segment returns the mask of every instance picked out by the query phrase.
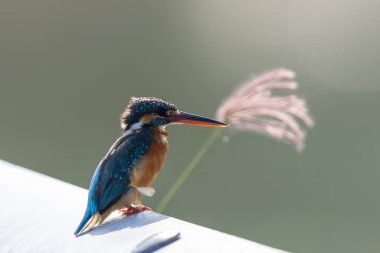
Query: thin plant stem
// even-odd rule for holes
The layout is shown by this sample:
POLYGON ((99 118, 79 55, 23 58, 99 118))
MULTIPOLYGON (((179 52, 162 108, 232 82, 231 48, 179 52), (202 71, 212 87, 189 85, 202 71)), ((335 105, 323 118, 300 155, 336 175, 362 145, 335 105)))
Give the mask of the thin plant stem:
POLYGON ((157 212, 163 212, 172 199, 179 189, 187 179, 192 172, 199 163, 204 156, 220 134, 221 133, 221 129, 220 128, 216 128, 215 130, 211 132, 209 136, 200 148, 196 153, 186 168, 185 168, 177 179, 166 194, 165 195, 160 202, 157 208, 157 212))

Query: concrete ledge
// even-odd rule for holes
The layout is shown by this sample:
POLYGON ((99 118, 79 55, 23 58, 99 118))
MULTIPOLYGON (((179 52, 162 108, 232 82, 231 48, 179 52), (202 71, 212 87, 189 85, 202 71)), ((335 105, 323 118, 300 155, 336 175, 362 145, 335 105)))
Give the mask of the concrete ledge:
POLYGON ((0 160, 0 197, 1 201, 0 210, 0 252, 89 252, 93 253, 100 252, 131 252, 145 239, 159 232, 180 233, 180 239, 159 249, 158 252, 283 252, 273 248, 200 226, 153 212, 145 212, 124 219, 117 215, 112 218, 102 226, 97 228, 82 236, 75 238, 73 233, 83 214, 87 198, 87 190, 72 185, 0 160))

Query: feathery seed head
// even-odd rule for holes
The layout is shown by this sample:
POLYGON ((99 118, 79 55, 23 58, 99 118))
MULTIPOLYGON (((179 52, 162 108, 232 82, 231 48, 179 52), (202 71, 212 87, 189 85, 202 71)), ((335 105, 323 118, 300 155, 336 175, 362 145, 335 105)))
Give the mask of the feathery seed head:
POLYGON ((284 96, 273 95, 273 91, 289 91, 297 89, 298 85, 294 80, 295 72, 285 69, 277 69, 261 75, 244 84, 240 87, 229 97, 224 102, 217 111, 216 116, 217 120, 223 121, 230 124, 231 128, 251 131, 270 136, 276 139, 288 142, 290 142, 298 152, 303 150, 306 131, 300 124, 299 121, 303 122, 304 126, 313 127, 314 123, 309 113, 305 100, 294 95, 284 96))

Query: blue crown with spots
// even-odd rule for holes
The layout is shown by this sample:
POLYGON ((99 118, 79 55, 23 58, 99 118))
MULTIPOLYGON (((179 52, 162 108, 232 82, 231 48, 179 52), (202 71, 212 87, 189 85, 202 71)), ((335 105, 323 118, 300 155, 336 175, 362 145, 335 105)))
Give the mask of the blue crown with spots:
POLYGON ((163 117, 167 117, 166 112, 169 110, 177 110, 177 107, 173 104, 172 104, 160 99, 152 97, 139 97, 141 98, 132 97, 128 105, 122 114, 120 120, 122 130, 127 130, 132 124, 138 122, 142 116, 155 113, 163 117))

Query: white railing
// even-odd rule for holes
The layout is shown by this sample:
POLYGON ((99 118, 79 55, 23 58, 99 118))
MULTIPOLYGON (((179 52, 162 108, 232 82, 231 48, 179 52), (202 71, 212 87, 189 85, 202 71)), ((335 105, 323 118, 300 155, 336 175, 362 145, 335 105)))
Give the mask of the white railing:
POLYGON ((100 227, 96 228, 80 237, 74 237, 73 232, 81 219, 85 207, 87 196, 87 191, 81 188, 0 160, 0 252, 15 252, 19 253, 26 252, 89 252, 93 253, 102 252, 149 252, 162 246, 159 252, 283 252, 276 249, 217 231, 153 212, 144 212, 124 219, 119 216, 114 217, 100 227))

